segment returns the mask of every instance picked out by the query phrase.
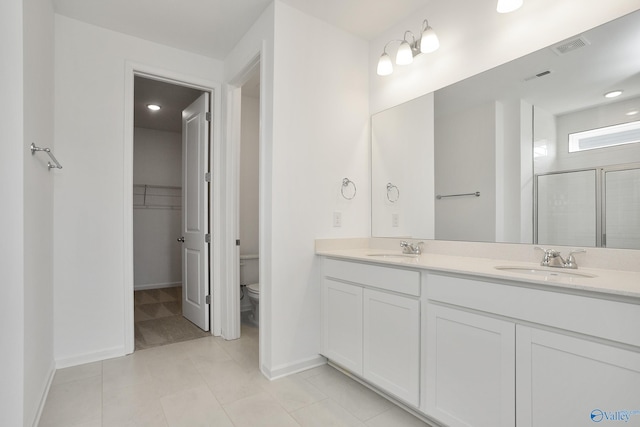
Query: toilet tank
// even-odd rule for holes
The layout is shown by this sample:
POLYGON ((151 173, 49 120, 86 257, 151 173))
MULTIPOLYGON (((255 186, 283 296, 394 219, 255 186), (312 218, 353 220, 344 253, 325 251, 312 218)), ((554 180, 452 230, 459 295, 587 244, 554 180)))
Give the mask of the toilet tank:
POLYGON ((247 254, 243 255, 240 255, 240 284, 245 285, 255 283, 259 283, 259 256, 256 254, 247 254))

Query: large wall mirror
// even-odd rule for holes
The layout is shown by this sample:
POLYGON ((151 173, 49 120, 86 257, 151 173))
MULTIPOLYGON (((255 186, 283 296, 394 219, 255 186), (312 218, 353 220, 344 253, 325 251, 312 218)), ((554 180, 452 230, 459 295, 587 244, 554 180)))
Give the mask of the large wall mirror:
POLYGON ((372 116, 372 236, 377 237, 408 237, 428 239, 523 243, 640 249, 640 10, 531 54, 372 116), (623 91, 617 97, 604 96, 614 91, 623 91))

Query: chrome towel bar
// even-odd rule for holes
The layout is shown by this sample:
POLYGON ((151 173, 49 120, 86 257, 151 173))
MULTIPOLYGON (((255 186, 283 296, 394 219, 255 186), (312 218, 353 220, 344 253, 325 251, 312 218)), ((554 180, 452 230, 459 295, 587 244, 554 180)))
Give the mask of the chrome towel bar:
POLYGON ((35 152, 40 151, 46 152, 49 156, 53 162, 54 163, 48 162, 47 165, 49 170, 53 168, 62 169, 62 167, 53 154, 49 148, 43 148, 37 147, 33 142, 30 146, 30 148, 32 155, 35 155, 35 152))
POLYGON ((478 197, 480 196, 480 192, 478 191, 479 192, 469 193, 458 194, 444 195, 438 195, 437 194, 436 199, 439 199, 451 197, 472 196, 478 197))

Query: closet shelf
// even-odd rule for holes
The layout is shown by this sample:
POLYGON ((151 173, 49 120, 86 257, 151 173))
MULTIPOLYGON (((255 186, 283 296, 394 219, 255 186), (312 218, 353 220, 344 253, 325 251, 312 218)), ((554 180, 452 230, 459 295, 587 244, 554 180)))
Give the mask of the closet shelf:
POLYGON ((182 188, 174 186, 167 186, 143 184, 133 184, 133 205, 134 209, 182 209, 182 188))

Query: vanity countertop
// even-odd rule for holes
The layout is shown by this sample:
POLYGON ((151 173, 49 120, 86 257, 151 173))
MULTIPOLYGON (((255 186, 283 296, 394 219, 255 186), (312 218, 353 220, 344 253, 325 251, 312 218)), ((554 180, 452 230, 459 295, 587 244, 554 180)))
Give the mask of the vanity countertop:
POLYGON ((526 284, 532 284, 547 288, 563 288, 569 290, 590 292, 612 296, 625 297, 631 302, 640 304, 640 272, 619 270, 613 270, 594 268, 563 269, 559 268, 542 268, 538 263, 465 256, 460 256, 431 253, 426 253, 413 257, 404 257, 400 250, 386 250, 367 247, 363 248, 336 249, 332 248, 316 248, 317 255, 340 259, 421 269, 440 272, 470 275, 484 278, 504 280, 526 284), (571 276, 535 275, 527 273, 499 270, 495 266, 506 267, 524 267, 537 270, 565 271, 592 275, 596 277, 571 276), (386 254, 391 255, 396 254, 399 256, 381 256, 386 254))

